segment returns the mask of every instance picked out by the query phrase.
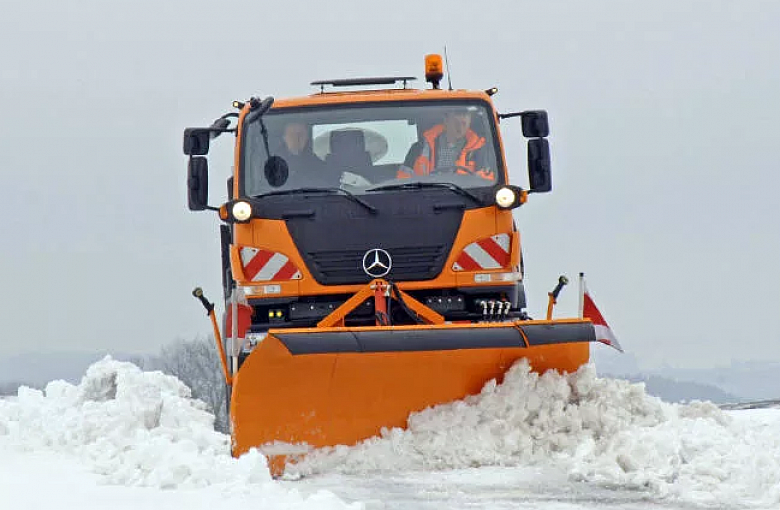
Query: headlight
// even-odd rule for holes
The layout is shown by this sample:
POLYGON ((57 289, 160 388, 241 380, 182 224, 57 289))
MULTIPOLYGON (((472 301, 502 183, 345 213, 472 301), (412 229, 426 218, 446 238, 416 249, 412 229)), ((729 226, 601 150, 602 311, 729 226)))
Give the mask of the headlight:
POLYGON ((239 221, 245 221, 249 220, 252 214, 252 210, 251 206, 248 202, 240 201, 234 204, 232 208, 232 214, 235 219, 239 221))
POLYGON ((511 208, 515 204, 517 197, 516 193, 511 189, 507 187, 502 187, 497 191, 495 196, 496 204, 501 208, 511 208))

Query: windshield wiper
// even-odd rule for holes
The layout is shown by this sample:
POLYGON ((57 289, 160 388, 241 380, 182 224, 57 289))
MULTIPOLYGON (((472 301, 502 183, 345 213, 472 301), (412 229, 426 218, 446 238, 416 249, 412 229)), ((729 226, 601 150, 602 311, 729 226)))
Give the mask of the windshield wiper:
POLYGON ((269 196, 290 195, 295 194, 316 193, 339 194, 360 205, 368 210, 373 214, 377 214, 377 209, 373 206, 345 189, 333 187, 322 188, 314 187, 306 187, 300 188, 274 191, 254 196, 253 198, 261 198, 269 196))
POLYGON ((411 182, 407 183, 393 184, 369 188, 365 190, 367 191, 395 190, 400 189, 413 189, 436 188, 445 188, 470 199, 480 205, 484 205, 482 200, 474 194, 456 184, 444 182, 411 182))

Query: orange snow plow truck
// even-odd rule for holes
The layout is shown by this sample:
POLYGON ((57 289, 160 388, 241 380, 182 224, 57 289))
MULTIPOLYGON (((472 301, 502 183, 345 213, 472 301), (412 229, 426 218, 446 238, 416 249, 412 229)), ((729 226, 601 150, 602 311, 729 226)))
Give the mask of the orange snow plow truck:
POLYGON ((566 280, 562 277, 550 295, 546 320, 532 320, 526 313, 520 238, 512 214, 531 194, 551 191, 547 113, 539 110, 498 114, 490 98, 497 90, 441 90, 442 62, 439 55, 428 55, 424 74, 430 87, 410 88, 411 76, 313 81, 317 88, 311 96, 285 99, 257 98, 232 103, 235 109, 206 128, 187 128, 184 134, 184 152, 188 157, 188 203, 190 210, 214 210, 220 215, 225 318, 218 326, 213 306, 198 288, 194 292, 211 316, 228 390, 234 456, 256 447, 269 456, 277 471, 297 456, 318 447, 353 444, 378 434, 383 427, 404 427, 410 413, 477 393, 490 379, 499 379, 516 360, 526 357, 535 371, 574 371, 589 360, 589 342, 595 341, 594 326, 587 318, 552 319, 552 306, 566 280), (208 206, 207 154, 211 140, 224 132, 235 136, 235 158, 224 205, 208 206), (510 184, 498 123, 518 116, 527 140, 529 188, 510 184))

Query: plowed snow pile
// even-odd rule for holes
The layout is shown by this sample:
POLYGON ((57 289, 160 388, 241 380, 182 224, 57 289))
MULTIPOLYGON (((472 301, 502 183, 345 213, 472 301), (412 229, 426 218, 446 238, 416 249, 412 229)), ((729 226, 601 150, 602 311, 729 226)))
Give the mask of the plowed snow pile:
MULTIPOLYGON (((342 447, 315 453, 297 467, 291 475, 325 472, 365 473, 383 471, 439 470, 483 466, 552 466, 566 470, 571 479, 616 488, 649 491, 662 498, 734 508, 751 504, 780 509, 780 413, 767 414, 765 419, 740 419, 745 411, 726 414, 711 404, 670 405, 646 394, 642 385, 597 377, 592 365, 566 377, 551 373, 539 377, 522 362, 510 369, 502 385, 488 384, 479 395, 411 415, 408 431, 394 429, 352 448, 342 447)), ((263 455, 253 452, 237 460, 229 457, 228 437, 212 430, 213 418, 177 379, 106 358, 90 367, 79 385, 52 381, 44 391, 21 389, 16 399, 0 400, 0 456, 9 449, 33 452, 50 451, 76 456, 111 484, 174 488, 225 487, 229 491, 250 491, 249 499, 269 509, 342 508, 346 505, 330 492, 319 493, 307 499, 271 480, 263 455)))
POLYGON ((494 465, 501 466, 555 464, 567 470, 573 480, 595 482, 601 485, 652 491, 655 495, 699 503, 771 505, 780 502, 780 421, 757 422, 736 420, 708 402, 674 406, 646 394, 643 385, 597 377, 594 366, 586 366, 575 374, 563 376, 551 372, 541 376, 530 371, 526 362, 519 362, 508 372, 502 384, 488 383, 480 394, 455 403, 433 407, 410 417, 408 430, 393 429, 351 448, 339 447, 316 453, 290 471, 292 476, 334 471, 357 473, 461 468, 494 465))
POLYGON ((96 472, 104 475, 107 483, 134 486, 148 486, 167 489, 221 486, 228 491, 249 491, 260 506, 271 509, 320 509, 363 508, 358 504, 346 505, 331 493, 321 492, 305 500, 298 492, 283 488, 271 479, 265 457, 253 451, 237 460, 229 456, 229 437, 213 430, 214 416, 205 411, 202 403, 190 398, 190 390, 177 379, 158 372, 143 372, 134 365, 107 358, 90 366, 78 387, 62 381, 49 382, 44 392, 22 387, 16 399, 0 400, 0 459, 4 448, 33 452, 54 451, 77 456, 96 472))

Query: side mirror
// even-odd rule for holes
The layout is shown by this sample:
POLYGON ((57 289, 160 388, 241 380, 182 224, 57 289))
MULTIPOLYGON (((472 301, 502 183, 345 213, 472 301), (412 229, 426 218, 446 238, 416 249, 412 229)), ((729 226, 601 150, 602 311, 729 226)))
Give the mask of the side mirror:
POLYGON ((549 136, 549 125, 547 112, 544 110, 530 110, 521 113, 521 120, 523 136, 527 138, 543 138, 549 136))
POLYGON ((211 137, 210 129, 198 128, 188 128, 184 130, 183 147, 183 151, 185 155, 194 156, 202 156, 208 154, 209 148, 209 141, 211 137))
POLYGON ((530 192, 540 193, 551 191, 552 187, 551 180, 551 164, 549 144, 547 140, 543 138, 536 138, 528 141, 528 168, 529 174, 530 192))
POLYGON ((188 206, 191 211, 199 211, 207 209, 208 193, 208 165, 206 157, 190 157, 188 165, 188 176, 187 180, 188 192, 188 206))

